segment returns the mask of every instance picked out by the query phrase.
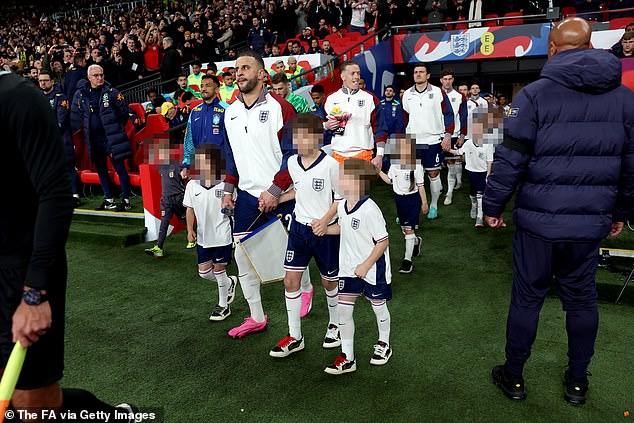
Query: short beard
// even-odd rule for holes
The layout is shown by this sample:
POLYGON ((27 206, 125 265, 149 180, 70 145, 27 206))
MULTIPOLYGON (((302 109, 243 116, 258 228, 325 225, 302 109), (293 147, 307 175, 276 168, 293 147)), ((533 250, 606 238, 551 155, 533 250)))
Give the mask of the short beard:
POLYGON ((255 80, 249 80, 243 88, 239 86, 239 88, 240 92, 244 94, 248 94, 253 91, 256 87, 257 83, 257 79, 253 79, 255 80))

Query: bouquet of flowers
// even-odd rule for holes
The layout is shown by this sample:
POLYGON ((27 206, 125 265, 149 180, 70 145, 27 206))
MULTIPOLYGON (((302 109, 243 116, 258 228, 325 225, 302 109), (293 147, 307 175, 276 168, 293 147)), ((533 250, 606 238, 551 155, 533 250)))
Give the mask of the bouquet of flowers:
POLYGON ((333 131, 337 135, 344 135, 346 125, 351 116, 351 113, 343 111, 338 107, 334 107, 330 112, 326 118, 337 121, 339 126, 333 131))

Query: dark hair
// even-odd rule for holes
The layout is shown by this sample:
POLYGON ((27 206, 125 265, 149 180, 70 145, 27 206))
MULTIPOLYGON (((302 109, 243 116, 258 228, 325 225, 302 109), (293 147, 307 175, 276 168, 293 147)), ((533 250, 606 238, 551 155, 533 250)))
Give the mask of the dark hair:
POLYGON ((152 93, 154 93, 159 94, 158 90, 155 88, 151 88, 147 90, 146 95, 148 96, 152 93))
POLYGON ((301 113, 293 118, 291 122, 293 129, 298 128, 304 128, 308 129, 310 133, 317 134, 323 134, 324 131, 323 126, 323 122, 321 118, 315 114, 311 113, 301 113))
POLYGON ((284 83, 288 83, 288 79, 285 73, 276 73, 272 78, 272 84, 284 83))
POLYGON ((179 75, 178 73, 177 79, 183 77, 187 78, 188 76, 188 75, 184 73, 180 73, 179 75))
POLYGON ((238 58, 245 57, 250 57, 254 59, 258 65, 260 70, 261 69, 265 69, 265 65, 261 55, 256 52, 252 50, 245 50, 239 54, 238 58))
POLYGON ((202 85, 202 81, 206 79, 210 79, 218 86, 220 86, 220 82, 217 76, 216 75, 212 75, 206 74, 201 77, 201 83, 202 85))
POLYGON ((180 100, 183 102, 185 102, 189 100, 193 100, 195 97, 193 93, 189 91, 185 91, 181 96, 180 100))
POLYGON ((54 79, 53 75, 51 75, 51 74, 48 70, 42 69, 39 73, 40 77, 42 75, 47 75, 52 79, 54 79))
POLYGON ((373 164, 365 160, 355 158, 351 158, 344 161, 341 165, 345 174, 356 176, 358 181, 364 182, 364 195, 368 192, 377 181, 378 170, 373 164))
POLYGON ((387 85, 384 90, 384 92, 389 88, 393 89, 392 90, 396 92, 396 91, 393 85, 389 84, 391 85, 387 85))
POLYGON ((340 66, 340 71, 343 72, 344 72, 347 67, 352 66, 359 66, 357 61, 353 60, 346 60, 348 61, 344 61, 340 66))
POLYGON ((215 178, 220 179, 223 172, 226 166, 225 158, 222 150, 219 145, 212 143, 207 144, 203 144, 196 148, 195 155, 203 155, 207 158, 211 160, 212 164, 212 170, 215 164, 215 178))
POLYGON ((622 40, 627 40, 634 39, 634 31, 630 31, 628 32, 627 32, 623 35, 622 40))
POLYGON ((454 72, 451 68, 446 68, 442 70, 440 75, 441 77, 442 78, 446 76, 450 76, 455 77, 455 73, 454 72))
POLYGON ((429 64, 421 62, 419 62, 412 65, 412 71, 419 67, 423 67, 426 69, 426 73, 431 74, 430 68, 429 64))
POLYGON ((323 86, 319 84, 315 84, 311 89, 311 93, 316 93, 325 94, 325 90, 323 86))
POLYGON ((217 70, 217 65, 213 62, 209 62, 207 65, 207 70, 211 70, 214 72, 212 73, 217 73, 218 69, 217 70))
POLYGON ((225 77, 231 76, 233 75, 229 72, 223 72, 221 76, 224 78, 225 77))
POLYGON ((199 60, 195 60, 190 64, 193 66, 195 65, 201 67, 202 69, 202 62, 199 60))
POLYGON ((469 86, 467 82, 465 81, 460 81, 457 86, 459 87, 465 85, 463 86, 467 86, 469 89, 469 86))
POLYGON ((166 101, 165 97, 161 95, 158 95, 154 100, 152 103, 152 104, 155 109, 159 109, 166 101))

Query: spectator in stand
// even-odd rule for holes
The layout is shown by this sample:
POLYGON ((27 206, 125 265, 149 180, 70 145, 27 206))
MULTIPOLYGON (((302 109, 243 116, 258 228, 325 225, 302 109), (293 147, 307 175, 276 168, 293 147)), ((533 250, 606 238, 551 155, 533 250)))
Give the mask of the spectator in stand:
POLYGON ((221 50, 220 46, 218 42, 215 38, 215 33, 212 28, 208 28, 202 42, 200 50, 200 56, 201 60, 209 62, 213 62, 218 61, 221 57, 221 50))
POLYGON ((296 20, 296 27, 295 31, 292 35, 300 33, 307 25, 308 27, 307 18, 309 15, 309 11, 308 11, 304 0, 299 0, 297 4, 297 8, 295 9, 295 13, 297 17, 296 20))
POLYGON ((162 92, 172 92, 177 88, 175 82, 176 77, 182 72, 182 62, 180 54, 174 45, 173 39, 169 37, 165 37, 163 40, 163 45, 165 53, 160 67, 161 77, 163 84, 162 92))
POLYGON ((631 32, 626 32, 623 36, 621 40, 621 44, 622 48, 620 53, 615 53, 611 50, 616 56, 620 58, 633 57, 634 53, 634 31, 629 31, 631 32))
POLYGON ((160 66, 160 57, 162 40, 157 27, 153 22, 148 31, 145 39, 144 60, 145 67, 148 72, 155 72, 159 70, 160 66))
POLYGON ((333 36, 336 36, 340 38, 344 38, 344 34, 340 32, 339 27, 335 25, 332 25, 331 28, 331 32, 333 36))
MULTIPOLYGON (((468 16, 468 20, 478 20, 483 19, 488 14, 495 13, 494 5, 492 0, 471 0, 469 3, 468 16)), ((481 27, 483 23, 479 22, 474 23, 470 23, 468 27, 481 27)))
MULTIPOLYGON (((610 10, 614 10, 632 8, 634 7, 634 0, 611 0, 607 9, 610 10)), ((611 13, 609 16, 610 19, 621 18, 626 17, 630 17, 634 16, 634 11, 624 11, 626 12, 611 13)))
MULTIPOLYGON (((622 37, 621 40, 620 40, 611 47, 611 52, 617 56, 617 57, 621 57, 623 53, 622 37)), ((634 31, 634 21, 626 26, 624 34, 628 32, 634 31)))
POLYGON ((234 83, 235 79, 234 75, 230 72, 224 72, 222 75, 223 82, 220 87, 218 93, 220 100, 228 104, 233 103, 236 99, 239 92, 238 86, 234 83))
POLYGON ((310 44, 310 46, 307 52, 307 54, 323 54, 323 50, 320 48, 319 44, 319 40, 316 38, 312 38, 310 44))
POLYGON ((290 54, 297 56, 303 54, 307 53, 306 52, 304 48, 299 41, 293 41, 291 45, 290 50, 290 54))
POLYGON ((143 78, 144 64, 144 57, 142 51, 137 46, 137 40, 136 36, 129 36, 126 34, 122 41, 121 50, 121 54, 123 65, 123 82, 129 82, 134 80, 143 78))
POLYGON ((452 19, 457 21, 462 20, 468 20, 470 0, 453 0, 453 7, 451 8, 449 13, 452 17, 452 19))
POLYGON ((315 31, 315 36, 319 39, 325 39, 326 36, 330 35, 330 28, 325 19, 320 19, 319 22, 318 26, 315 31))
POLYGON ((281 57, 279 45, 275 44, 273 44, 273 45, 271 48, 271 56, 269 57, 281 57))
POLYGON ((185 124, 187 121, 181 110, 176 107, 170 102, 167 101, 162 104, 161 109, 161 114, 167 122, 170 128, 173 128, 185 124))
POLYGON ((221 36, 217 40, 217 42, 222 49, 223 50, 227 49, 231 45, 233 37, 233 32, 229 21, 225 21, 219 29, 218 34, 221 36))
POLYGON ((269 30, 265 27, 261 25, 260 19, 257 17, 253 17, 252 21, 253 25, 249 32, 247 39, 247 43, 248 47, 256 52, 261 55, 264 53, 264 45, 271 42, 271 34, 269 30))
POLYGON ((349 32, 358 32, 364 35, 366 34, 365 21, 365 14, 369 7, 368 4, 368 0, 360 0, 352 3, 352 16, 350 22, 350 28, 349 32))
POLYGON ((267 43, 267 44, 264 45, 264 48, 262 56, 264 58, 272 57, 272 50, 271 45, 267 43))
MULTIPOLYGON (((125 133, 125 127, 130 115, 130 110, 121 93, 104 80, 103 68, 97 65, 93 65, 88 68, 88 81, 81 80, 71 106, 71 112, 77 116, 71 123, 83 122, 83 128, 90 159, 95 164, 104 195, 104 200, 98 210, 107 210, 126 211, 131 209, 130 198, 130 179, 123 161, 131 155, 130 141, 125 133), (108 157, 120 179, 122 202, 117 205, 111 193, 107 162, 108 157)), ((81 128, 72 127, 73 132, 81 128)))
POLYGON ((279 73, 272 77, 272 89, 274 93, 280 96, 291 104, 295 110, 297 114, 309 112, 310 110, 307 101, 302 97, 291 92, 291 85, 285 73, 279 73))
POLYGON ((322 42, 322 46, 323 54, 333 57, 332 61, 334 68, 338 67, 339 62, 338 58, 338 54, 332 49, 331 44, 329 40, 325 40, 322 42))
MULTIPOLYGON (((155 88, 149 88, 146 93, 147 103, 145 107, 145 111, 146 115, 155 113, 155 100, 159 97, 159 93, 157 89, 155 88)), ((162 106, 162 101, 159 105, 159 108, 161 104, 162 106)))
POLYGON ((596 20, 600 17, 600 13, 592 13, 595 12, 599 12, 600 8, 603 3, 603 0, 574 0, 574 4, 577 12, 577 14, 584 14, 588 13, 589 14, 582 17, 587 20, 596 20))
POLYGON ((83 79, 87 79, 86 60, 84 56, 80 55, 76 55, 74 59, 74 63, 69 69, 66 73, 65 77, 64 92, 66 96, 69 101, 73 99, 76 89, 78 82, 83 79))
POLYGON ((310 43, 310 42, 313 37, 312 32, 312 28, 310 27, 305 27, 302 32, 299 36, 298 39, 301 41, 308 43, 310 43))
POLYGON ((447 0, 427 0, 425 10, 428 14, 428 23, 438 23, 443 21, 447 13, 448 7, 447 0))

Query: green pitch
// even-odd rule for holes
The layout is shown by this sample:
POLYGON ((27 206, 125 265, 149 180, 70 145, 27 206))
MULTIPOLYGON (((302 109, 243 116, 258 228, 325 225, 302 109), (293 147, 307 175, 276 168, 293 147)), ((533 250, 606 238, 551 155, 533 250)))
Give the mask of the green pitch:
MULTIPOLYGON (((514 226, 501 230, 475 229, 469 214, 468 187, 455 193, 453 206, 440 206, 438 220, 421 219, 422 252, 409 276, 397 274, 404 248, 390 187, 378 186, 371 195, 383 209, 390 234, 394 298, 389 304, 392 320, 393 359, 381 368, 368 364, 377 336, 375 318, 367 301, 359 299, 355 311, 357 373, 335 377, 323 374, 323 367, 333 361, 339 350, 323 350, 321 344, 328 320, 324 294, 318 283, 312 312, 302 321, 306 350, 281 360, 268 357, 268 352, 287 332, 282 283, 262 287, 263 304, 269 317, 269 330, 240 340, 229 339, 226 332, 248 315, 248 308, 239 288, 230 318, 222 322, 208 322, 208 316, 217 300, 217 286, 197 276, 195 250, 186 250, 184 232, 167 238, 164 260, 156 260, 142 253, 146 245, 124 248, 79 240, 68 242, 69 276, 67 315, 66 375, 62 385, 88 388, 109 403, 130 402, 143 407, 163 407, 168 422, 362 422, 382 420, 400 422, 481 421, 485 422, 622 421, 625 409, 634 410, 634 388, 632 334, 634 286, 627 291, 622 306, 612 304, 631 262, 616 262, 614 271, 599 270, 600 326, 587 405, 576 408, 564 403, 562 385, 567 346, 564 315, 558 297, 548 297, 543 308, 537 339, 525 372, 528 400, 517 404, 509 400, 491 383, 490 368, 504 360, 504 336, 511 281, 511 243, 514 226)), ((318 272, 312 267, 313 282, 318 282, 318 272)))

